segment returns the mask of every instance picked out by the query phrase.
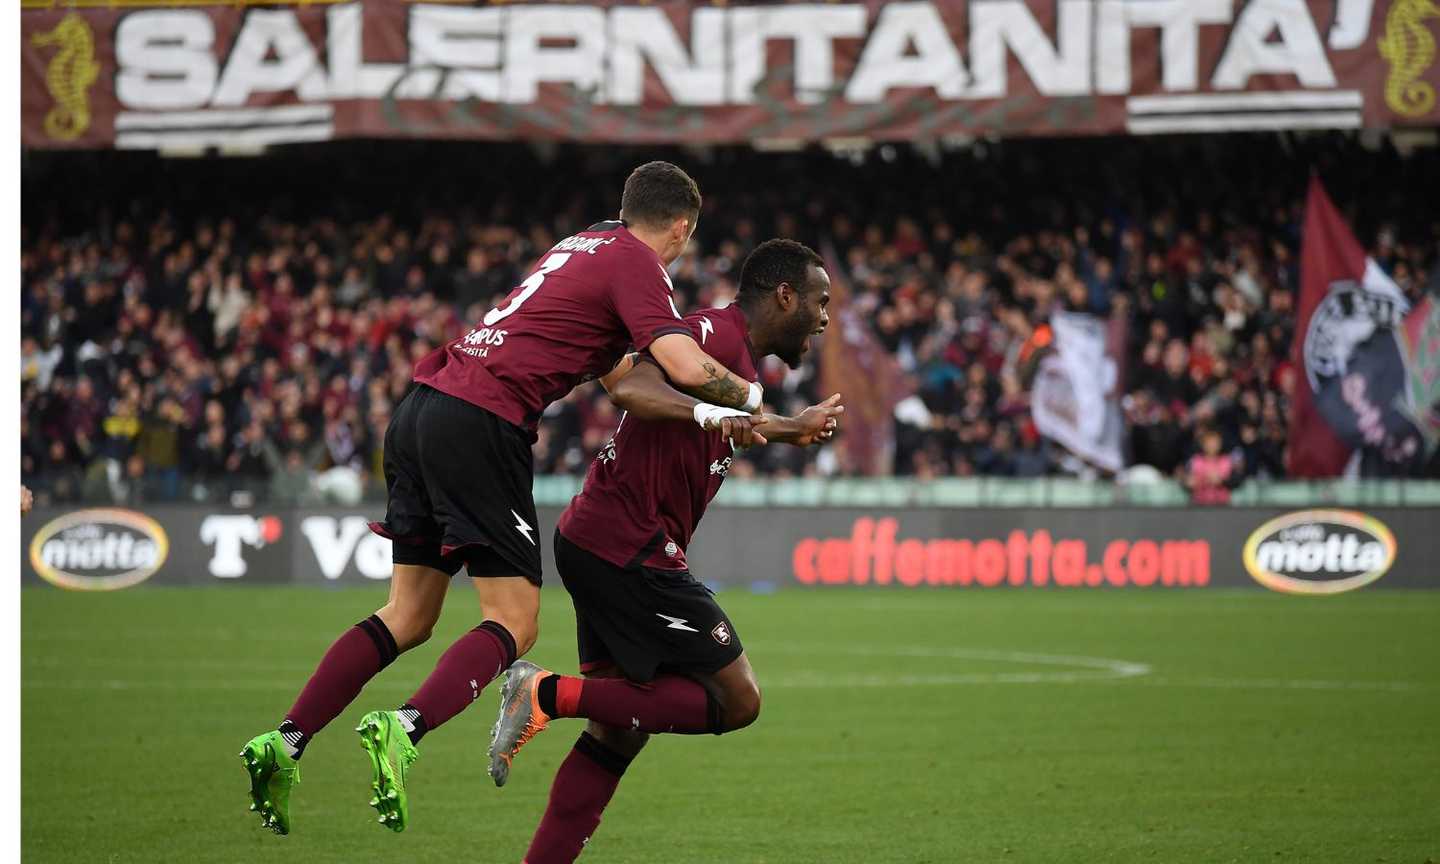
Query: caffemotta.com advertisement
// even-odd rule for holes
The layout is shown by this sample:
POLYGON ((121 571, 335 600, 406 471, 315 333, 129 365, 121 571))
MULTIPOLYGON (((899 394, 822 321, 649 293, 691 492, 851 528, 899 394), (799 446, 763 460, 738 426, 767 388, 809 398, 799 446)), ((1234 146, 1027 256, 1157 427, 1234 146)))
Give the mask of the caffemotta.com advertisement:
MULTIPOLYGON (((1197 590, 1246 587, 1306 596, 1392 588, 1440 588, 1440 512, 1433 509, 1314 509, 944 510, 780 509, 716 508, 708 514, 686 556, 697 578, 713 586, 819 589, 844 586, 881 590, 1197 590)), ((364 509, 220 511, 194 507, 98 508, 36 510, 23 520, 22 571, 27 584, 48 584, 68 590, 118 590, 144 585, 218 585, 243 583, 370 584, 390 578, 391 543, 368 529, 376 514, 364 509)), ((541 528, 547 538, 559 515, 558 508, 541 508, 541 528)), ((547 578, 556 585, 549 548, 544 550, 547 578)))

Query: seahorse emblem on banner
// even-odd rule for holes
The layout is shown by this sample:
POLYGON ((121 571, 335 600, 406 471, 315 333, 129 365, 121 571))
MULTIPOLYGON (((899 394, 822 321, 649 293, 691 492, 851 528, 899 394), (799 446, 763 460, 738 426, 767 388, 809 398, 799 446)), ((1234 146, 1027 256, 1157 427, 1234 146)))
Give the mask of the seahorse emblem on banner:
POLYGON ((45 116, 44 127, 47 134, 57 140, 73 140, 84 134, 91 124, 90 106, 87 91, 98 80, 100 65, 95 58, 95 47, 92 29, 84 19, 75 13, 68 13, 51 32, 34 34, 31 41, 38 48, 53 47, 57 48, 46 69, 45 84, 56 104, 45 116))
POLYGON ((1427 27, 1424 19, 1440 17, 1440 8, 1434 0, 1395 0, 1388 9, 1384 35, 1378 43, 1380 56, 1391 65, 1385 86, 1385 99, 1389 107, 1398 114, 1410 117, 1418 117, 1429 113, 1436 105, 1435 87, 1420 78, 1434 62, 1436 55, 1436 40, 1427 27))

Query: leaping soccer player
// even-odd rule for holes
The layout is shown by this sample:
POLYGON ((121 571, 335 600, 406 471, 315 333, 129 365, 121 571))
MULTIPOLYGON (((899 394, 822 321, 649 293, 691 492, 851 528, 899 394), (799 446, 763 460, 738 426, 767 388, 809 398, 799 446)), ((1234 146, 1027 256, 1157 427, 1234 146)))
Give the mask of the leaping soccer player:
POLYGON ((411 391, 397 406, 384 440, 384 471, 388 492, 386 517, 371 529, 393 540, 394 571, 387 603, 332 644, 277 729, 252 738, 241 754, 250 779, 251 804, 265 826, 282 835, 291 831, 290 801, 300 759, 309 741, 353 701, 365 684, 403 652, 427 640, 440 614, 452 576, 465 566, 478 592, 483 622, 451 645, 421 687, 398 709, 366 713, 358 728, 372 768, 371 799, 382 825, 398 832, 409 822, 405 782, 422 736, 463 711, 492 679, 530 649, 537 636, 541 566, 533 485, 532 445, 543 410, 579 383, 614 370, 630 344, 654 358, 674 384, 698 396, 700 401, 671 391, 646 403, 673 413, 679 404, 699 426, 736 436, 741 443, 765 440, 751 429, 763 395, 758 384, 741 379, 702 349, 675 309, 667 267, 682 254, 694 230, 702 201, 696 184, 684 171, 667 162, 650 162, 635 169, 624 184, 619 221, 602 222, 555 245, 506 300, 465 336, 443 346, 418 362, 411 391))
MULTIPOLYGON (((596 827, 623 774, 651 733, 720 734, 753 724, 760 710, 760 690, 734 625, 708 589, 690 573, 684 554, 709 501, 717 492, 731 463, 732 447, 723 434, 699 429, 681 406, 670 410, 665 420, 642 420, 628 414, 588 471, 583 490, 562 515, 554 540, 556 565, 575 608, 581 678, 558 675, 523 660, 509 667, 490 750, 490 771, 495 784, 504 786, 518 750, 554 718, 578 717, 590 720, 554 778, 547 809, 525 857, 526 864, 573 862, 596 827)), ((773 353, 795 369, 808 349, 809 337, 826 329, 829 279, 819 255, 789 239, 762 243, 744 262, 736 304, 693 314, 684 319, 694 337, 718 360, 751 381, 759 358, 773 353)), ((838 394, 792 418, 766 417, 765 438, 804 446, 831 438, 843 411, 838 394)), ((607 388, 619 408, 659 414, 654 403, 669 391, 659 370, 642 356, 632 372, 620 367, 607 378, 607 388)))

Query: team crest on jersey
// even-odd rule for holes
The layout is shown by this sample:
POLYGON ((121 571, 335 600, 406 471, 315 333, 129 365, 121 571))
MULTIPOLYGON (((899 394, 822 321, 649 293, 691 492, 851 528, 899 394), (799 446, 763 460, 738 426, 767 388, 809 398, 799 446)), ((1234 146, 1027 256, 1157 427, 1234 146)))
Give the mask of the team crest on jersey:
POLYGON ((676 556, 679 552, 679 547, 673 540, 666 543, 664 550, 665 555, 672 558, 676 556))
POLYGON ((613 437, 604 445, 597 456, 597 459, 603 464, 609 463, 614 461, 616 457, 616 449, 613 437))
POLYGON ((727 622, 721 621, 709 632, 718 644, 729 645, 731 641, 731 634, 727 622))

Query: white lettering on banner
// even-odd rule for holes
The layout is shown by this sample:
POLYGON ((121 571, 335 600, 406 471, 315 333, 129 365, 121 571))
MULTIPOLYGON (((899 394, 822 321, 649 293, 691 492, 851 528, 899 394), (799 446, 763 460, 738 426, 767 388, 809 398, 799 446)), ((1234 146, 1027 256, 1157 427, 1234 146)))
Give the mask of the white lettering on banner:
MULTIPOLYGON (((251 9, 244 14, 232 45, 217 45, 213 18, 198 9, 145 9, 122 16, 115 31, 116 95, 125 112, 251 107, 252 96, 289 93, 305 103, 341 99, 434 99, 525 104, 537 100, 542 84, 569 84, 595 104, 639 105, 649 97, 681 106, 752 105, 772 69, 768 45, 779 41, 791 45, 793 98, 805 104, 833 99, 861 105, 884 101, 895 89, 928 89, 942 100, 1000 100, 1015 91, 1009 57, 1043 97, 1129 94, 1132 90, 1132 33, 1158 29, 1159 55, 1140 54, 1166 94, 1243 89, 1258 75, 1293 76, 1303 88, 1336 88, 1335 74, 1307 0, 1055 0, 1047 5, 1020 0, 975 0, 945 4, 911 0, 882 4, 874 16, 860 3, 711 7, 690 10, 687 35, 661 7, 515 4, 481 8, 419 3, 407 5, 407 55, 402 61, 366 62, 365 10, 359 2, 333 5, 324 11, 324 45, 311 41, 295 8, 251 9), (1207 82, 1199 54, 1204 28, 1224 28, 1223 49, 1207 82), (837 42, 862 42, 853 69, 837 61, 837 42), (1053 7, 1053 31, 1036 13, 1053 7), (647 90, 647 68, 655 77, 647 90)), ((1342 0, 1330 42, 1347 46, 1367 34, 1370 0, 1342 0)), ((154 117, 146 117, 147 128, 161 128, 154 117)), ((329 135, 325 124, 314 135, 329 135)))
POLYGON ((323 575, 328 580, 338 580, 352 560, 360 574, 366 578, 380 580, 390 578, 392 571, 392 541, 370 532, 366 518, 358 516, 346 516, 338 519, 331 516, 308 516, 301 521, 301 531, 308 541, 323 575))
POLYGON ((217 106, 243 106, 254 92, 295 92, 306 102, 329 98, 325 72, 319 64, 315 49, 301 27, 295 12, 290 10, 250 10, 233 46, 212 101, 217 106))
POLYGON ((362 58, 363 34, 363 8, 357 4, 331 7, 327 13, 328 40, 327 53, 330 74, 329 95, 332 99, 355 98, 363 94, 383 93, 389 90, 403 73, 404 67, 398 64, 366 64, 362 58))
POLYGON ((430 81, 419 81, 420 73, 411 77, 415 84, 429 83, 432 92, 439 76, 428 67, 439 67, 448 70, 440 97, 451 100, 473 98, 490 102, 502 101, 500 70, 501 60, 502 8, 464 8, 415 5, 410 8, 410 34, 412 65, 430 73, 430 81))
POLYGON ((540 82, 571 83, 579 90, 593 93, 598 100, 605 67, 606 15, 600 8, 578 5, 516 6, 508 10, 503 87, 504 102, 527 103, 536 100, 540 82), (568 40, 574 43, 571 47, 544 47, 541 40, 568 40))
POLYGON ((1193 90, 1197 87, 1199 25, 1228 23, 1231 19, 1230 0, 1101 0, 1097 16, 1098 71, 1097 91, 1106 94, 1128 93, 1131 89, 1131 30, 1138 28, 1159 28, 1162 87, 1166 90, 1193 90))
POLYGON ((1317 30, 1304 0, 1251 0, 1241 14, 1215 72, 1213 85, 1222 89, 1244 88, 1254 74, 1294 74, 1305 87, 1322 88, 1336 86, 1336 80, 1327 58, 1317 30), (1275 42, 1268 41, 1273 32, 1279 37, 1275 42))
POLYGON ((726 11, 719 9, 698 9, 692 14, 690 43, 693 47, 693 60, 689 57, 677 32, 663 11, 653 7, 617 7, 610 12, 610 73, 606 82, 606 99, 613 104, 637 105, 642 102, 645 64, 647 60, 666 89, 679 105, 721 105, 725 98, 726 62, 726 11))
POLYGON ((1328 45, 1335 50, 1353 50, 1361 47, 1369 34, 1370 21, 1374 0, 1339 0, 1334 22, 1328 38, 1328 45))
POLYGON ((834 86, 833 40, 837 38, 860 38, 864 37, 867 14, 863 5, 787 5, 737 8, 730 12, 731 44, 731 75, 728 100, 738 105, 755 102, 755 88, 766 77, 766 43, 770 40, 788 40, 794 43, 794 79, 797 101, 819 103, 834 86))
POLYGON ((117 99, 128 107, 139 109, 180 109, 204 106, 211 97, 218 75, 218 64, 213 55, 214 25, 209 15, 197 9, 154 12, 142 12, 122 17, 115 34, 116 61, 119 68, 115 83, 117 99))
POLYGON ((264 544, 260 521, 252 516, 244 514, 232 515, 210 515, 203 520, 200 527, 200 542, 214 547, 208 567, 210 574, 217 578, 239 578, 246 574, 248 566, 243 556, 243 546, 259 547, 264 544))
POLYGON ((1090 56, 1091 34, 1090 0, 1058 0, 1058 50, 1054 48, 1022 0, 977 4, 973 10, 970 40, 972 70, 975 77, 974 86, 968 95, 974 98, 1001 97, 1007 92, 1005 48, 1013 51, 1040 94, 1048 96, 1084 95, 1090 91, 1090 56))
POLYGON ((855 71, 845 90, 845 99, 853 103, 882 102, 893 88, 930 87, 942 99, 960 99, 970 81, 958 50, 946 34, 945 26, 933 4, 928 2, 902 2, 888 4, 883 7, 874 31, 864 47, 855 71))

